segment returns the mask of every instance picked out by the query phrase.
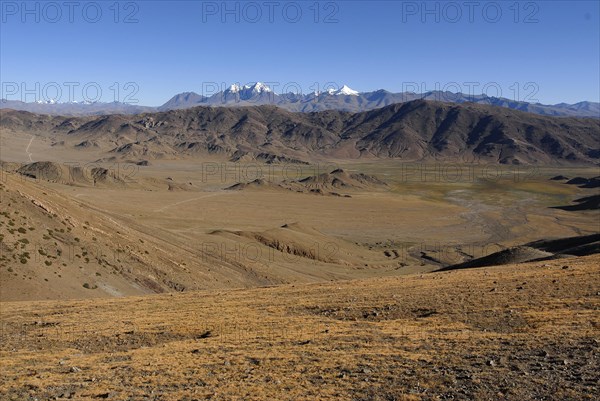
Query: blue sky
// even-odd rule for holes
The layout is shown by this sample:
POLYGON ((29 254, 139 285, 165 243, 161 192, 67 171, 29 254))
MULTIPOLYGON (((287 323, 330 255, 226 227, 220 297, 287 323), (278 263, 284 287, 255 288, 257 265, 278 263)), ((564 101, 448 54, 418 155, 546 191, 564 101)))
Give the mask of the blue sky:
POLYGON ((113 1, 76 1, 71 10, 61 2, 28 2, 24 11, 22 2, 1 1, 0 66, 3 97, 15 100, 51 97, 61 89, 61 101, 69 100, 69 85, 76 100, 95 99, 99 88, 104 101, 116 100, 155 106, 163 103, 176 93, 187 91, 210 94, 212 84, 248 83, 258 81, 271 83, 276 92, 299 86, 303 92, 346 84, 360 92, 383 88, 391 91, 444 89, 504 96, 512 99, 550 103, 600 100, 600 10, 598 1, 565 2, 555 1, 478 1, 471 8, 462 1, 451 2, 394 1, 320 1, 279 1, 231 2, 195 1, 169 2, 153 1, 113 1))

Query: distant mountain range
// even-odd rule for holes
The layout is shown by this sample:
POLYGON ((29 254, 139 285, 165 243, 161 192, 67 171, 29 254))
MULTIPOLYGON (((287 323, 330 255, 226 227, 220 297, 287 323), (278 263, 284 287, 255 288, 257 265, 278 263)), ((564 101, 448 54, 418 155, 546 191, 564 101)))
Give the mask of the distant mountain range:
POLYGON ((358 113, 330 110, 313 113, 295 113, 270 105, 251 107, 201 107, 133 115, 120 115, 73 117, 39 115, 21 111, 6 111, 0 114, 0 128, 5 132, 18 132, 49 137, 58 146, 85 152, 92 150, 103 153, 107 159, 140 162, 146 160, 218 156, 231 161, 263 161, 269 163, 304 163, 321 160, 354 159, 376 159, 473 161, 506 164, 574 164, 597 165, 600 159, 600 119, 542 116, 504 108, 470 103, 460 104, 416 100, 358 113))
POLYGON ((50 101, 46 102, 25 102, 12 100, 0 99, 0 109, 10 109, 22 111, 27 111, 38 114, 56 115, 65 116, 86 116, 118 114, 136 114, 158 110, 154 107, 140 106, 118 102, 112 102, 108 103, 102 102, 68 102, 63 103, 50 101))
POLYGON ((201 106, 224 107, 274 105, 289 111, 298 112, 313 112, 331 110, 358 112, 372 110, 395 104, 403 103, 415 100, 424 100, 454 103, 473 103, 503 107, 541 115, 600 118, 600 103, 585 101, 573 104, 562 103, 553 105, 546 105, 483 95, 470 95, 459 93, 432 91, 419 94, 407 92, 401 93, 394 93, 383 90, 359 93, 345 85, 340 89, 306 94, 277 94, 263 83, 259 82, 252 85, 234 85, 209 97, 193 92, 186 92, 175 95, 160 107, 143 106, 117 102, 105 103, 100 102, 88 103, 62 103, 53 101, 28 103, 12 100, 0 99, 0 109, 10 109, 26 111, 41 114, 74 116, 118 114, 137 114, 147 112, 175 110, 201 106))

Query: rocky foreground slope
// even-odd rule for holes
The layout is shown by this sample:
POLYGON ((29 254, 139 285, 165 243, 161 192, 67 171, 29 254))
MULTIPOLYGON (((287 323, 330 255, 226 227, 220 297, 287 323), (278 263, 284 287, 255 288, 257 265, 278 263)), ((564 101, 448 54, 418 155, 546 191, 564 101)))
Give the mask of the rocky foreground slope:
POLYGON ((115 400, 471 400, 595 400, 598 394, 600 280, 598 255, 578 258, 391 278, 247 290, 196 292, 145 297, 68 302, 2 303, 0 399, 4 400, 104 399, 115 400))

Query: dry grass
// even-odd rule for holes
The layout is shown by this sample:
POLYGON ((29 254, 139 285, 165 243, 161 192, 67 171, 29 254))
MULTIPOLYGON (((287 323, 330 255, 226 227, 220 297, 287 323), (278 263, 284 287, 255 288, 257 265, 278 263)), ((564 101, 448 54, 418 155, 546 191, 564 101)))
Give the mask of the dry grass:
POLYGON ((515 400, 592 400, 598 397, 598 339, 600 296, 599 256, 500 267, 344 282, 231 291, 216 291, 88 301, 54 301, 1 304, 3 328, 2 332, 0 394, 1 400, 94 399, 131 400, 334 400, 436 400, 440 399, 515 400))

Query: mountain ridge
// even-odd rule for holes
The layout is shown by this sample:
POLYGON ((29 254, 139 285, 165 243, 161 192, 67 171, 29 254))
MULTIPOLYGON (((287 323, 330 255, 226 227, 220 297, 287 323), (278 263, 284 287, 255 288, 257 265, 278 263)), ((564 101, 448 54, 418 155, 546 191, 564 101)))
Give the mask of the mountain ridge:
POLYGON ((583 101, 572 104, 560 103, 552 105, 507 99, 502 97, 492 97, 485 95, 475 95, 445 91, 429 91, 421 93, 407 92, 394 93, 383 89, 367 92, 358 92, 345 85, 338 89, 330 88, 323 91, 317 91, 305 94, 299 93, 276 93, 265 83, 257 82, 252 85, 233 84, 227 88, 209 96, 191 91, 177 94, 161 105, 156 107, 117 102, 106 103, 98 102, 73 102, 63 103, 52 100, 27 103, 15 100, 0 99, 0 109, 10 109, 28 111, 41 114, 78 116, 112 114, 137 114, 145 112, 176 110, 200 106, 223 107, 234 107, 272 105, 294 112, 310 112, 332 110, 359 112, 371 110, 395 104, 418 100, 440 101, 460 104, 465 103, 488 104, 543 115, 600 118, 600 102, 583 101))
POLYGON ((308 113, 295 113, 270 105, 251 107, 204 107, 129 115, 66 117, 38 115, 20 111, 5 111, 0 116, 0 125, 3 129, 30 134, 59 136, 73 142, 73 146, 89 141, 112 157, 129 159, 142 157, 146 159, 219 155, 234 160, 261 155, 264 159, 306 161, 324 159, 357 159, 386 158, 407 160, 479 160, 503 164, 598 164, 600 157, 600 120, 589 118, 549 117, 488 105, 446 103, 418 100, 358 113, 332 110, 308 113))

